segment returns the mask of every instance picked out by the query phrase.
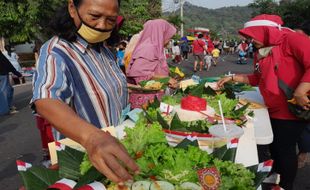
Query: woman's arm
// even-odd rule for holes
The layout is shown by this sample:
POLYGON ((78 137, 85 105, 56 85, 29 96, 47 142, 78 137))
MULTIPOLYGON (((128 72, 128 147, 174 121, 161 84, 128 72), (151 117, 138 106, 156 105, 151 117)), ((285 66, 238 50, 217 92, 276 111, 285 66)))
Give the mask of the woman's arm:
POLYGON ((118 140, 113 137, 109 134, 99 129, 82 119, 67 105, 60 100, 50 99, 40 99, 35 101, 35 104, 37 112, 46 119, 59 131, 66 136, 82 145, 86 150, 93 165, 108 178, 117 183, 124 182, 132 179, 132 177, 125 168, 126 167, 133 171, 138 171, 138 167, 128 154, 124 147, 120 144, 118 140), (120 160, 124 165, 120 165, 120 160))
POLYGON ((247 75, 239 74, 235 75, 228 76, 223 78, 218 81, 217 85, 221 88, 225 85, 224 84, 230 81, 238 82, 243 83, 250 84, 249 80, 247 75))

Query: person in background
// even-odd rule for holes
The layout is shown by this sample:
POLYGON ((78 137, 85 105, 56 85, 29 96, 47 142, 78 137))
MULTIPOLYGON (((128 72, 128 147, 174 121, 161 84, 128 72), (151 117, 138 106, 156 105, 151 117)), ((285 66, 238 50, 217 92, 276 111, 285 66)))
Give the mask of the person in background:
POLYGON ((179 64, 180 64, 181 60, 181 53, 180 48, 178 44, 178 42, 174 42, 172 48, 172 54, 174 58, 173 57, 173 62, 179 64))
POLYGON ((216 47, 212 50, 211 55, 212 53, 212 59, 214 66, 217 66, 219 59, 220 53, 220 49, 219 51, 218 46, 214 46, 216 47))
POLYGON ((180 47, 181 47, 182 58, 183 60, 187 60, 188 58, 189 48, 190 48, 187 40, 182 40, 181 43, 180 47))
POLYGON ((205 62, 205 68, 208 72, 210 70, 212 63, 212 55, 208 54, 206 54, 204 58, 205 62))
POLYGON ((252 41, 250 41, 248 46, 247 53, 250 58, 253 58, 254 56, 254 47, 252 41))
POLYGON ((203 34, 199 34, 198 37, 198 39, 194 40, 192 44, 193 48, 193 54, 195 59, 194 66, 194 72, 198 71, 197 70, 197 65, 199 61, 199 71, 202 71, 204 55, 204 52, 208 52, 208 46, 207 48, 206 44, 203 39, 203 34))
MULTIPOLYGON (((42 151, 42 157, 41 164, 45 167, 47 168, 51 166, 50 153, 49 154, 48 144, 51 142, 55 141, 55 139, 53 135, 53 126, 45 119, 37 113, 33 112, 36 122, 36 126, 38 129, 40 134, 42 151)), ((35 46, 33 50, 35 61, 35 66, 36 66, 38 61, 39 61, 40 50, 42 46, 42 41, 40 40, 36 40, 35 42, 35 46)))
POLYGON ((279 186, 274 188, 283 188, 286 190, 292 190, 297 171, 297 161, 296 146, 299 138, 308 123, 307 121, 301 120, 289 111, 288 106, 287 98, 279 85, 280 80, 294 90, 293 96, 299 106, 307 110, 310 109, 310 101, 307 95, 310 89, 310 40, 305 36, 280 26, 284 24, 280 16, 274 15, 269 15, 263 14, 255 17, 245 24, 243 29, 239 30, 239 34, 248 39, 253 39, 253 44, 258 50, 257 65, 255 73, 251 75, 233 75, 222 79, 217 83, 221 88, 225 82, 232 81, 246 83, 254 86, 258 85, 269 113, 274 137, 273 141, 270 147, 271 158, 274 160, 273 171, 280 174, 280 181, 279 186))
POLYGON ((139 33, 135 34, 130 38, 129 42, 126 47, 124 55, 124 61, 125 69, 126 71, 131 60, 132 54, 133 51, 136 46, 137 42, 138 42, 142 32, 141 30, 139 33))
MULTIPOLYGON (((145 23, 141 35, 133 52, 131 60, 127 70, 127 76, 130 83, 135 84, 139 84, 140 81, 145 80, 164 78, 169 76, 169 70, 165 55, 164 54, 164 46, 166 45, 176 32, 175 27, 166 21, 162 19, 157 19, 153 20, 150 20, 145 23)), ((172 79, 168 82, 172 85, 175 85, 176 81, 172 79)))
POLYGON ((3 55, 7 56, 6 57, 11 63, 18 72, 22 72, 22 69, 18 61, 19 57, 16 53, 12 51, 12 47, 9 45, 5 45, 5 52, 4 50, 3 55))
MULTIPOLYGON (((6 57, 11 63, 18 72, 23 73, 23 71, 18 61, 19 57, 12 49, 14 49, 9 45, 5 45, 5 51, 3 53, 6 57)), ((25 83, 25 78, 23 77, 18 77, 13 75, 10 80, 13 80, 13 84, 20 84, 25 83)), ((13 108, 15 108, 14 105, 13 108)))
MULTIPOLYGON (((50 23, 54 36, 41 47, 39 58, 33 80, 33 96, 30 103, 33 109, 50 123, 58 131, 63 135, 81 144, 85 149, 94 167, 112 181, 121 185, 125 182, 133 179, 133 175, 139 171, 138 166, 118 140, 107 132, 102 131, 101 128, 119 125, 122 111, 128 104, 128 93, 126 77, 117 65, 114 56, 105 44, 108 38, 113 37, 119 12, 120 1, 114 0, 69 0, 68 3, 63 5, 57 12, 50 23)), ((55 139, 58 140, 58 136, 54 134, 55 139)))
MULTIPOLYGON (((126 71, 127 75, 127 79, 130 84, 135 85, 139 85, 140 82, 144 80, 154 80, 169 77, 169 69, 165 53, 164 48, 169 42, 176 32, 176 28, 165 20, 162 19, 148 20, 144 25, 143 30, 135 48, 133 51, 131 60, 128 67, 126 71)), ((157 91, 153 93, 149 93, 147 94, 135 91, 131 91, 130 94, 129 101, 131 105, 131 108, 140 108, 141 106, 149 101, 153 100, 155 96, 159 99, 164 95, 164 91, 157 91)), ((169 78, 169 86, 173 88, 177 88, 177 82, 174 78, 169 78)))
MULTIPOLYGON (((298 147, 299 151, 298 156, 298 168, 303 168, 306 164, 306 163, 310 162, 309 154, 308 154, 310 151, 310 124, 308 124, 302 134, 298 142, 298 147)), ((295 31, 304 35, 308 37, 310 41, 310 20, 303 22, 295 31)))
POLYGON ((124 73, 125 75, 125 66, 124 61, 125 49, 127 45, 128 44, 124 41, 121 41, 118 46, 117 55, 116 53, 117 62, 119 66, 124 73))
POLYGON ((18 113, 15 106, 12 105, 14 92, 14 88, 11 85, 9 79, 9 74, 12 73, 18 77, 22 77, 22 74, 16 70, 9 60, 5 57, 1 51, 0 52, 0 104, 1 102, 0 111, 0 115, 8 114, 13 114, 18 113))

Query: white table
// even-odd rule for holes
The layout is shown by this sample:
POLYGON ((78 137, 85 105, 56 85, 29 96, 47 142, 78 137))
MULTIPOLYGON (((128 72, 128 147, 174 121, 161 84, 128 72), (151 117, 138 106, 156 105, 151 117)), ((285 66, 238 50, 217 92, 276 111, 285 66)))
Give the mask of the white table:
MULTIPOLYGON (((266 145, 272 143, 273 139, 273 134, 271 126, 269 114, 267 109, 265 108, 261 108, 263 109, 253 109, 254 113, 254 117, 253 124, 255 133, 256 143, 259 145, 266 145)), ((264 104, 264 101, 262 97, 258 88, 256 86, 255 91, 247 91, 243 92, 238 95, 241 99, 242 98, 254 101, 259 103, 264 104)))

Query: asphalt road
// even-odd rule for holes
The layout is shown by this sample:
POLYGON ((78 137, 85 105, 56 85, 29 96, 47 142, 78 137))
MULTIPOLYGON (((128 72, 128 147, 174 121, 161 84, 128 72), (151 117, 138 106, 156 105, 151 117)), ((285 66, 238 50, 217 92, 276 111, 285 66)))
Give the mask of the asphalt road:
MULTIPOLYGON (((18 174, 15 161, 18 159, 31 163, 34 165, 39 165, 41 158, 41 149, 39 133, 35 124, 34 118, 28 105, 31 98, 31 87, 30 83, 25 85, 15 87, 14 102, 15 106, 17 106, 19 113, 7 116, 0 116, 0 190, 15 190, 22 185, 21 179, 18 174)), ((250 73, 253 69, 252 61, 249 60, 250 63, 246 65, 236 65, 236 56, 227 56, 223 55, 217 67, 212 66, 211 71, 204 71, 194 73, 202 77, 212 77, 222 75, 230 71, 232 73, 250 73)), ((310 190, 310 182, 309 178, 310 172, 310 165, 308 165, 304 168, 299 170, 296 181, 295 190, 310 190)), ((190 56, 190 59, 182 62, 179 66, 189 75, 193 74, 193 61, 190 56)))

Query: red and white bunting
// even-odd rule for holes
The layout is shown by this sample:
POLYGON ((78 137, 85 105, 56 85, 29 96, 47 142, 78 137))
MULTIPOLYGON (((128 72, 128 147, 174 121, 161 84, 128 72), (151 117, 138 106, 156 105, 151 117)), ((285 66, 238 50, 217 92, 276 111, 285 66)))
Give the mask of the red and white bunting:
POLYGON ((273 162, 273 160, 268 160, 264 162, 259 164, 258 167, 257 172, 270 172, 272 168, 273 162))
POLYGON ((234 139, 233 139, 229 142, 227 144, 227 149, 231 149, 239 147, 238 146, 238 141, 240 141, 236 138, 234 139))
POLYGON ((55 143, 56 149, 57 151, 61 151, 65 150, 65 145, 60 143, 61 142, 56 141, 55 143))
POLYGON ((48 187, 48 189, 51 188, 63 190, 73 190, 73 189, 76 184, 76 182, 72 180, 64 178, 65 179, 62 179, 58 181, 54 184, 48 187))
POLYGON ((30 168, 33 166, 29 163, 27 163, 20 160, 17 160, 16 162, 18 171, 28 171, 26 170, 30 168))
POLYGON ((93 182, 93 183, 83 186, 77 189, 78 190, 106 190, 105 186, 101 183, 99 182, 93 182))

